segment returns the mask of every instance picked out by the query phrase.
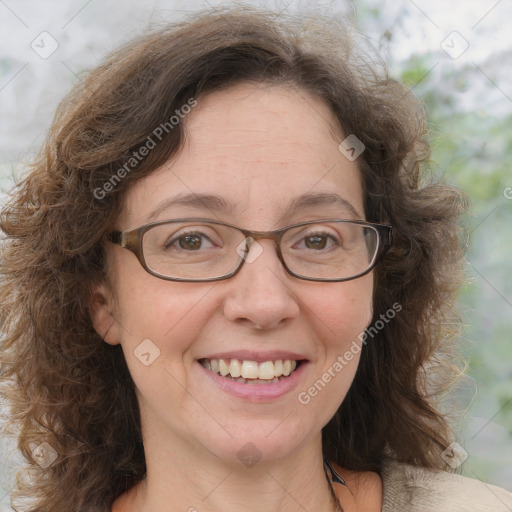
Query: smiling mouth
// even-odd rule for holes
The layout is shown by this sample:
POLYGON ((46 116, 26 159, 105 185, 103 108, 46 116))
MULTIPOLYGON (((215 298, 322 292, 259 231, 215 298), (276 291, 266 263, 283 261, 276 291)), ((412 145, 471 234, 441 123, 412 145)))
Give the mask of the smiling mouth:
POLYGON ((266 361, 258 363, 257 361, 233 359, 210 359, 204 358, 199 360, 200 364, 209 370, 221 376, 241 383, 252 384, 268 384, 275 383, 287 378, 301 365, 302 361, 290 360, 284 360, 266 361))

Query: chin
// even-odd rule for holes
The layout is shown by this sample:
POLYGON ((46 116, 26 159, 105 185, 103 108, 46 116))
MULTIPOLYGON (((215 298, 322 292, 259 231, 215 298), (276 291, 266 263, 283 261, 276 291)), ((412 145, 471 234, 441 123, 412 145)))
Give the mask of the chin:
POLYGON ((276 418, 271 421, 261 421, 256 429, 256 425, 248 426, 242 422, 237 425, 231 424, 229 434, 222 429, 215 429, 222 431, 221 435, 213 437, 211 431, 199 441, 213 456, 228 463, 243 463, 247 468, 257 463, 270 462, 285 458, 298 449, 306 440, 306 432, 291 428, 287 423, 288 419, 276 418))

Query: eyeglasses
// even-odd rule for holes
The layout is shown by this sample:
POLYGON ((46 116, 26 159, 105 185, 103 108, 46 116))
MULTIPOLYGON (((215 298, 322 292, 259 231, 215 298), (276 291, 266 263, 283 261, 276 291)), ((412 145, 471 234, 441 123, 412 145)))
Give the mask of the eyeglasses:
POLYGON ((223 280, 234 276, 246 261, 250 264, 262 251, 262 246, 256 242, 263 239, 274 239, 277 256, 288 273, 297 278, 306 280, 335 282, 352 280, 369 273, 380 261, 391 245, 392 226, 356 220, 328 219, 303 222, 277 230, 265 232, 247 230, 219 221, 197 218, 154 222, 129 231, 109 233, 108 240, 134 253, 145 270, 153 276, 169 281, 201 282, 223 280))

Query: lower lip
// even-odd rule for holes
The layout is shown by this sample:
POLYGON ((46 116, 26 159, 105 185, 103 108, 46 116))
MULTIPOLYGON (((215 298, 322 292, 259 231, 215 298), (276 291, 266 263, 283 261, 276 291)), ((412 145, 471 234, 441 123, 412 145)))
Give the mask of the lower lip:
POLYGON ((279 398, 287 393, 291 392, 298 384, 308 364, 308 361, 302 361, 298 368, 291 373, 290 376, 273 383, 263 384, 250 384, 238 382, 230 378, 224 377, 206 368, 198 361, 195 361, 203 374, 221 388, 222 390, 231 395, 248 401, 259 402, 268 402, 279 398))

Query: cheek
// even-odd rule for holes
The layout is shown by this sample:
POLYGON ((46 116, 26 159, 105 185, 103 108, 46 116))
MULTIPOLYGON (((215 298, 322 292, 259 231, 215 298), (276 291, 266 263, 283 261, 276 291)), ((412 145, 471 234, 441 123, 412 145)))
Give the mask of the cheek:
POLYGON ((120 339, 125 359, 140 398, 155 410, 159 410, 163 402, 168 403, 171 395, 173 403, 179 405, 184 398, 184 389, 188 387, 186 369, 192 358, 190 352, 195 342, 200 336, 206 321, 211 314, 211 302, 205 296, 207 290, 194 289, 191 285, 161 281, 141 287, 136 295, 134 286, 119 291, 125 294, 120 298, 118 314, 123 326, 120 339))
POLYGON ((141 276, 139 272, 134 272, 129 279, 119 280, 116 289, 117 304, 116 309, 116 320, 120 326, 120 340, 129 365, 136 349, 145 340, 150 340, 160 352, 160 362, 181 362, 192 342, 199 334, 204 322, 211 313, 210 301, 207 296, 211 286, 207 288, 184 283, 168 282, 154 277, 146 273, 141 276))
POLYGON ((341 349, 354 340, 363 332, 370 323, 372 318, 373 280, 371 275, 356 280, 332 284, 333 288, 327 287, 321 293, 317 293, 312 299, 311 313, 316 319, 316 329, 333 348, 341 349))
POLYGON ((302 411, 323 428, 336 412, 343 401, 351 385, 358 366, 362 350, 361 335, 370 323, 372 316, 372 289, 373 283, 371 277, 366 276, 358 280, 337 283, 334 288, 326 288, 323 293, 317 295, 311 303, 314 304, 310 312, 319 345, 313 377, 309 380, 307 388, 301 390, 298 396, 298 402, 306 407, 302 411))
POLYGON ((351 384, 359 363, 362 347, 361 336, 371 321, 372 315, 372 279, 363 279, 339 283, 331 290, 327 289, 325 293, 318 296, 312 314, 315 319, 314 329, 317 334, 317 339, 320 344, 319 353, 324 355, 319 361, 318 371, 323 373, 317 377, 334 384, 329 384, 330 391, 324 395, 327 400, 333 400, 333 405, 339 405, 338 400, 345 395, 351 384))

